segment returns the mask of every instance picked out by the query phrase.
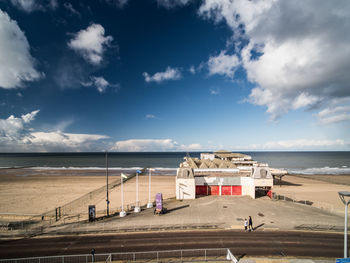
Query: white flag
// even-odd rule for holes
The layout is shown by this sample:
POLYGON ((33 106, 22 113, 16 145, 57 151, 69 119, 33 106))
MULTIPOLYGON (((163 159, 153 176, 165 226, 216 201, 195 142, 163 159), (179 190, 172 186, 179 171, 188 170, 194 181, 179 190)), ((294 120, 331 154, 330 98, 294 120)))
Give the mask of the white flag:
POLYGON ((125 174, 121 173, 121 176, 126 179, 127 177, 125 174))

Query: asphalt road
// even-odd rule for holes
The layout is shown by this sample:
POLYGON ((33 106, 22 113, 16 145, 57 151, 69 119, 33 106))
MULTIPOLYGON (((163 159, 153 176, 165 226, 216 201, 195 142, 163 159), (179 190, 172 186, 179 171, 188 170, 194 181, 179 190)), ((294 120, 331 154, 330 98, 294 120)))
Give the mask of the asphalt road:
POLYGON ((229 248, 234 255, 259 256, 290 256, 313 257, 342 257, 343 253, 343 235, 338 233, 311 232, 295 231, 263 231, 247 232, 232 230, 221 230, 215 231, 212 230, 208 231, 191 231, 131 233, 100 235, 89 235, 57 237, 39 237, 14 240, 0 240, 0 258, 14 258, 57 255, 88 254, 93 247, 97 253, 105 253, 128 252, 184 249, 205 248, 229 248))

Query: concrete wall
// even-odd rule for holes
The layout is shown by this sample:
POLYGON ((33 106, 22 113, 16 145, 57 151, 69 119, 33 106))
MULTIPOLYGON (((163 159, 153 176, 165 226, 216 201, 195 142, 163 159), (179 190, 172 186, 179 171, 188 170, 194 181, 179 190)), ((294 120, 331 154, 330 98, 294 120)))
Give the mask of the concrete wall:
POLYGON ((176 199, 181 199, 179 200, 188 199, 195 199, 196 195, 195 194, 195 179, 193 178, 185 178, 187 179, 181 178, 177 178, 176 181, 176 199))
POLYGON ((254 185, 257 186, 268 186, 272 187, 273 185, 273 179, 254 179, 254 185))

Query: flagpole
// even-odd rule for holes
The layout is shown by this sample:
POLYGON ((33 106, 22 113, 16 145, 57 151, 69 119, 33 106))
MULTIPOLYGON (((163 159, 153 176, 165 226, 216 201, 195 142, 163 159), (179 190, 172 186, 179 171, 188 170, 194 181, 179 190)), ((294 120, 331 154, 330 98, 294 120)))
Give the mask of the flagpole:
POLYGON ((149 170, 149 196, 148 201, 147 208, 151 208, 153 207, 153 203, 151 201, 151 173, 153 169, 151 167, 149 170))
POLYGON ((106 150, 106 198, 107 212, 107 216, 109 216, 109 199, 108 184, 108 153, 106 150))
POLYGON ((124 174, 122 172, 121 174, 121 211, 119 215, 121 216, 119 217, 124 217, 126 216, 126 212, 124 210, 124 202, 123 187, 123 178, 124 174))
POLYGON ((135 213, 137 213, 141 211, 139 204, 138 195, 138 174, 142 171, 137 170, 136 173, 136 202, 134 210, 135 213))

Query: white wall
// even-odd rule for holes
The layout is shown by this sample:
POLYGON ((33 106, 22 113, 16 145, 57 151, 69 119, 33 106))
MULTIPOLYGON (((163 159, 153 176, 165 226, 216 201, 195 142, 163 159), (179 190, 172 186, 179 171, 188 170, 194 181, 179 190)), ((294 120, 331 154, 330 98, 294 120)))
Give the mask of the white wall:
POLYGON ((253 198, 254 200, 255 198, 255 186, 253 185, 242 185, 242 196, 249 196, 253 198))
POLYGON ((193 178, 186 179, 182 178, 177 178, 176 181, 176 199, 181 199, 179 200, 188 199, 195 199, 195 192, 196 188, 195 187, 195 179, 193 178))
POLYGON ((272 188, 273 184, 273 179, 255 179, 254 182, 255 186, 271 186, 272 188))

